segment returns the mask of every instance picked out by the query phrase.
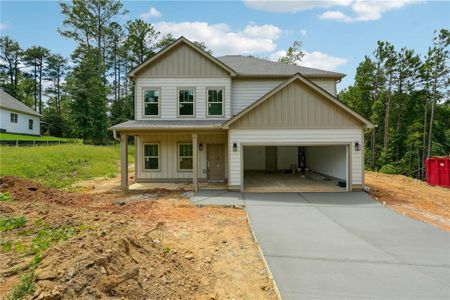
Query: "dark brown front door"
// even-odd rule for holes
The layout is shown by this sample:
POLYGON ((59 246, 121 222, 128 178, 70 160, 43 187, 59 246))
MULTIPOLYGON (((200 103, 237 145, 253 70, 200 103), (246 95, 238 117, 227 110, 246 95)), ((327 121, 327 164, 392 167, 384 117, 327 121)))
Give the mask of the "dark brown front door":
POLYGON ((225 144, 207 144, 208 176, 208 180, 215 181, 223 181, 225 177, 225 144))

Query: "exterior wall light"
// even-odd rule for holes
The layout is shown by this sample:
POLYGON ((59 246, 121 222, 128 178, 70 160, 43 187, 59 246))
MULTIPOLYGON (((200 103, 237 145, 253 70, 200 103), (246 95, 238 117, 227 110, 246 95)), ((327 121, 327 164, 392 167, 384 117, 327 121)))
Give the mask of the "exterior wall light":
POLYGON ((360 151, 360 143, 357 141, 355 141, 354 146, 355 151, 360 151))
POLYGON ((233 143, 233 151, 236 152, 237 150, 237 143, 233 143))
POLYGON ((202 151, 203 149, 203 145, 201 142, 199 145, 199 151, 202 151))

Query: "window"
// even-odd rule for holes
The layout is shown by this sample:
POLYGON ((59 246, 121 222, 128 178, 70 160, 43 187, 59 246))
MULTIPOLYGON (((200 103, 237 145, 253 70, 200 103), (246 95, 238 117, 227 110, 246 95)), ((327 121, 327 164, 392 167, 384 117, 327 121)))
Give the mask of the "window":
POLYGON ((18 123, 18 114, 15 113, 11 113, 10 116, 10 122, 13 123, 18 123))
POLYGON ((34 120, 30 119, 29 120, 28 126, 29 130, 33 130, 33 121, 34 120))
POLYGON ((144 89, 143 93, 144 95, 144 116, 159 116, 159 109, 160 95, 160 91, 157 89, 144 89))
POLYGON ((179 89, 178 92, 178 115, 181 116, 194 116, 194 89, 179 89))
POLYGON ((208 116, 223 116, 223 97, 224 93, 223 89, 208 89, 207 92, 207 112, 208 116))
POLYGON ((193 166, 193 149, 192 144, 179 144, 178 147, 178 166, 179 170, 192 170, 193 166))
POLYGON ((159 170, 159 144, 144 144, 144 170, 159 170))

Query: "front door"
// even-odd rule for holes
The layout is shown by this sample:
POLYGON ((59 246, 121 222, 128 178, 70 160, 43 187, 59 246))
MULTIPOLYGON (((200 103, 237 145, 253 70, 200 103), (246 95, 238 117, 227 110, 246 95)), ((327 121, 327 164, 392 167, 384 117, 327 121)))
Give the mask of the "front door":
POLYGON ((225 144, 207 144, 207 156, 208 164, 207 162, 208 172, 208 181, 223 181, 225 177, 225 144))

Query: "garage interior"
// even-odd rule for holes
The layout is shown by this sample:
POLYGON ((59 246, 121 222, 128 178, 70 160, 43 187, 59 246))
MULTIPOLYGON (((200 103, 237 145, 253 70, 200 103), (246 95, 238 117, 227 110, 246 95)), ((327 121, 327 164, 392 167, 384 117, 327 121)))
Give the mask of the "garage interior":
POLYGON ((244 190, 247 192, 328 192, 347 191, 348 164, 347 149, 345 145, 330 145, 324 146, 244 146, 244 190))

